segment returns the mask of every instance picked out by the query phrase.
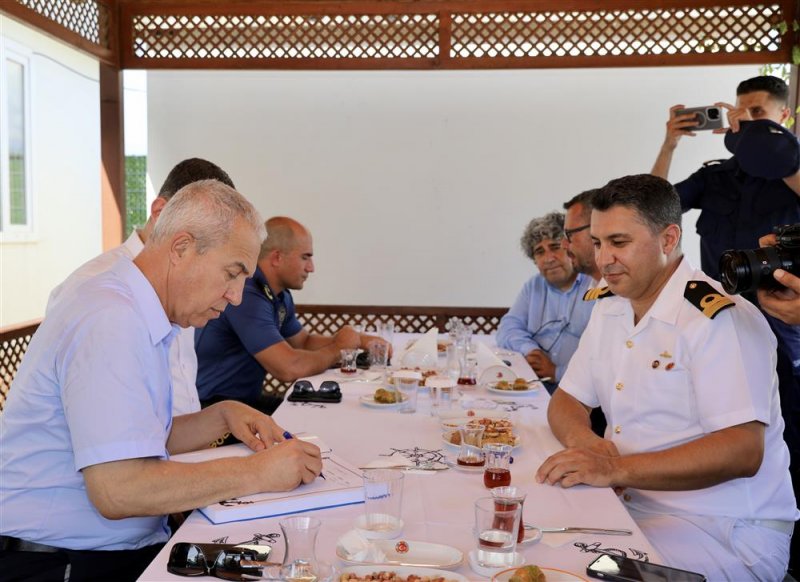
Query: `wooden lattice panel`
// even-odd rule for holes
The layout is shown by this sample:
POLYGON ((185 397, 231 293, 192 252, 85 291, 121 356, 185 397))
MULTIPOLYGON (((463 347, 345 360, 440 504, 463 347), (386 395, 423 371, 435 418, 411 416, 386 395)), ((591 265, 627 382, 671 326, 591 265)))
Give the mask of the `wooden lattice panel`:
POLYGON ((296 0, 290 3, 268 1, 216 3, 170 1, 141 3, 131 0, 121 0, 120 46, 122 63, 127 67, 172 68, 464 68, 614 66, 764 62, 788 61, 797 33, 790 28, 797 11, 796 0, 776 0, 770 3, 734 1, 723 2, 587 1, 510 0, 480 1, 387 0, 339 2, 323 0, 296 0))
POLYGON ((578 11, 558 11, 519 13, 454 14, 452 22, 452 57, 528 57, 563 58, 583 56, 617 57, 621 56, 668 55, 770 51, 779 51, 782 36, 777 27, 784 17, 779 3, 732 7, 716 6, 686 9, 645 9, 578 11))
POLYGON ((430 58, 436 56, 438 49, 438 17, 432 14, 377 15, 353 14, 327 15, 283 15, 255 16, 246 14, 191 16, 173 14, 163 15, 135 15, 131 24, 133 30, 132 51, 135 57, 147 59, 167 58, 172 59, 371 59, 394 58, 430 58))
POLYGON ((32 332, 24 335, 3 340, 0 344, 0 411, 2 411, 13 379, 20 365, 22 358, 30 343, 32 336, 32 332))
POLYGON ((93 0, 15 0, 20 4, 83 38, 89 42, 105 48, 109 48, 109 9, 107 5, 93 0))

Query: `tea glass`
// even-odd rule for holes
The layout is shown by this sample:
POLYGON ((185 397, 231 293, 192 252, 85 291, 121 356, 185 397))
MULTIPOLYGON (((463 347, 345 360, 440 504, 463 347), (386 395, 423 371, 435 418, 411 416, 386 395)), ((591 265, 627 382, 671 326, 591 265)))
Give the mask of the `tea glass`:
POLYGON ((342 349, 340 352, 340 373, 347 375, 354 375, 357 371, 357 357, 360 350, 358 349, 342 349))
POLYGON ((494 488, 490 490, 492 495, 496 502, 496 509, 512 509, 518 505, 520 512, 520 519, 517 538, 517 543, 523 542, 525 531, 523 515, 523 508, 525 499, 527 494, 517 487, 513 486, 503 486, 494 488))
POLYGON ((493 443, 488 443, 483 446, 485 458, 484 487, 490 489, 509 486, 511 482, 511 474, 509 466, 511 458, 512 446, 507 444, 493 443))
POLYGON ((460 450, 456 461, 458 465, 472 467, 477 467, 484 466, 485 462, 484 452, 482 446, 482 440, 485 427, 481 425, 471 426, 469 423, 458 428, 461 442, 460 446, 460 450))

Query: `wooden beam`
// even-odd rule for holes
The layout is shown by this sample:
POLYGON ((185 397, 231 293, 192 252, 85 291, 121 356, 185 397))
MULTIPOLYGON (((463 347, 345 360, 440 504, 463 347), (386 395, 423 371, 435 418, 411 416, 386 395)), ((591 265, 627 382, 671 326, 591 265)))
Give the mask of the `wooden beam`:
POLYGON ((124 232, 126 211, 124 168, 124 138, 122 73, 120 69, 100 63, 100 118, 101 140, 101 196, 103 249, 108 250, 121 244, 124 232))

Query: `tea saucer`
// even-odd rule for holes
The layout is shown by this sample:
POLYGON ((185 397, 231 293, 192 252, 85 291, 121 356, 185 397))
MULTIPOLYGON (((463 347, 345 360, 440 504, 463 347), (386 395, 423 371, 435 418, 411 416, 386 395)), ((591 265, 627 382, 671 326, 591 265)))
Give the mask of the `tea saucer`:
POLYGON ((352 373, 345 373, 340 370, 342 369, 337 369, 333 372, 337 377, 347 379, 356 378, 364 374, 364 370, 358 369, 352 373))
POLYGON ((518 552, 515 552, 509 556, 510 560, 507 564, 496 567, 483 566, 478 563, 478 551, 474 549, 469 552, 468 557, 470 566, 473 571, 478 574, 485 577, 490 578, 496 574, 509 568, 516 568, 525 563, 525 556, 518 552))
POLYGON ((457 470, 462 472, 471 473, 483 473, 485 469, 485 466, 472 466, 460 465, 454 460, 446 456, 442 462, 449 467, 457 470))

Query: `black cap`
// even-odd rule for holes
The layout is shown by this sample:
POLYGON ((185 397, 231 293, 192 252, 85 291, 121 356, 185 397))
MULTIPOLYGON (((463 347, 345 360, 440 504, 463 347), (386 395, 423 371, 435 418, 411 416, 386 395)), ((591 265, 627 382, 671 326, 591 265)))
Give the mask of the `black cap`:
POLYGON ((726 148, 732 153, 743 171, 752 176, 767 179, 780 179, 795 174, 800 168, 800 143, 795 135, 783 126, 771 120, 762 119, 740 122, 740 130, 735 133, 730 130, 726 133, 724 140, 726 148))

